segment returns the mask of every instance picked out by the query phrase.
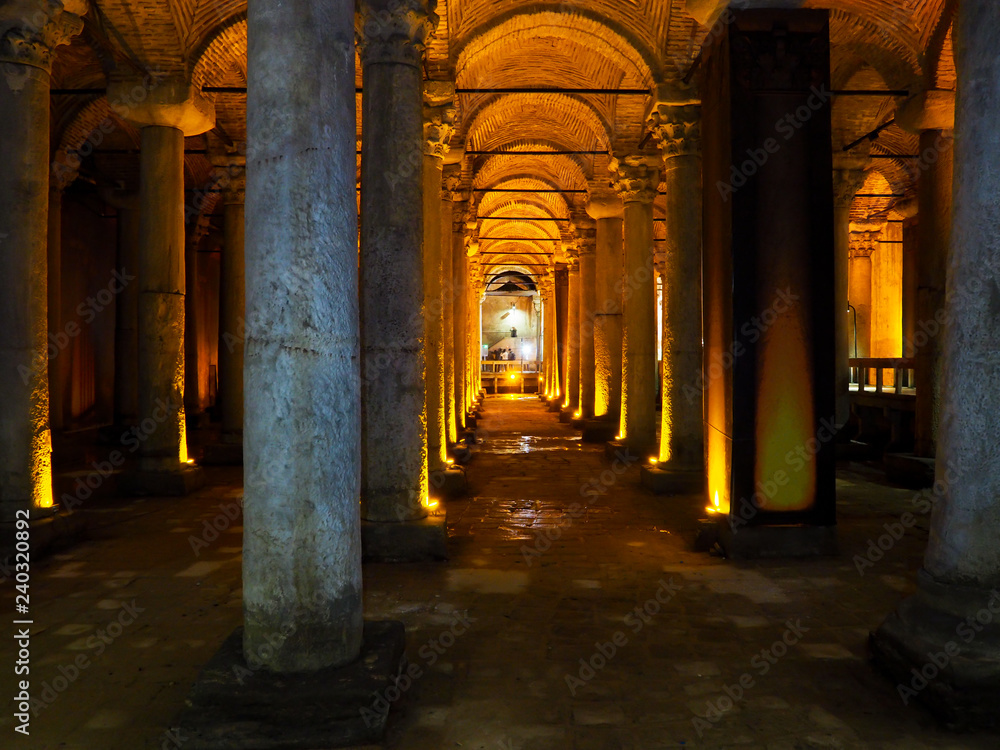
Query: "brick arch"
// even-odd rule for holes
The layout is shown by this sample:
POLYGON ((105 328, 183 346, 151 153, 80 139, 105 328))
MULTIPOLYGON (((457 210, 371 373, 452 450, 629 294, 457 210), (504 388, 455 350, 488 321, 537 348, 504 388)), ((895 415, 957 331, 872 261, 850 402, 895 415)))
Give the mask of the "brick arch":
MULTIPOLYGON (((623 78, 635 81, 638 85, 651 86, 661 77, 661 69, 656 54, 630 32, 612 22, 609 18, 582 6, 575 6, 572 12, 561 12, 543 7, 533 9, 517 9, 499 14, 469 30, 460 37, 452 54, 457 78, 461 79, 478 60, 485 58, 489 67, 498 64, 531 38, 544 37, 584 46, 592 56, 601 57, 611 61, 621 70, 623 78)), ((557 86, 561 81, 552 81, 557 86)))
POLYGON ((527 174, 537 174, 563 188, 586 189, 588 184, 586 171, 580 161, 570 155, 560 155, 551 157, 537 156, 519 156, 498 155, 487 157, 474 172, 473 187, 486 187, 496 181, 527 174))
POLYGON ((194 85, 199 88, 212 84, 221 85, 232 80, 233 72, 237 73, 245 86, 246 80, 247 38, 247 13, 245 9, 218 25, 205 39, 191 59, 191 78, 194 85))
POLYGON ((505 94, 493 96, 481 107, 470 110, 464 118, 465 143, 469 149, 486 150, 504 145, 512 140, 551 140, 563 147, 574 150, 610 150, 613 128, 593 104, 579 97, 565 94, 551 93, 547 94, 505 94))

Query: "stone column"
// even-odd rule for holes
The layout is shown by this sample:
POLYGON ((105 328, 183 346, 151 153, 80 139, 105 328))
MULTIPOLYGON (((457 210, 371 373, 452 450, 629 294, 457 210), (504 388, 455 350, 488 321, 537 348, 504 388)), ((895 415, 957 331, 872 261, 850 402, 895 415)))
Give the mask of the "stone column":
POLYGON ((459 432, 463 432, 466 427, 467 404, 466 399, 466 380, 467 356, 466 345, 467 333, 466 329, 467 307, 466 301, 468 271, 463 229, 463 218, 467 201, 453 203, 454 221, 450 234, 453 248, 452 257, 453 261, 454 307, 454 358, 455 416, 459 432))
POLYGON ((594 334, 596 307, 596 256, 593 229, 585 228, 578 240, 579 266, 579 363, 579 418, 585 420, 593 417, 595 400, 595 355, 594 334))
POLYGON ((133 92, 138 86, 148 91, 144 100, 128 109, 128 121, 141 128, 138 326, 139 330, 138 383, 139 428, 145 436, 138 449, 139 464, 120 478, 119 487, 125 494, 185 494, 204 481, 198 472, 188 465, 184 401, 185 267, 184 183, 184 136, 198 135, 214 127, 214 107, 182 79, 170 78, 150 83, 150 79, 115 81, 108 87, 109 100, 136 100, 133 92))
POLYGON ((543 304, 545 319, 544 330, 545 356, 544 363, 546 389, 545 394, 546 400, 551 401, 559 398, 559 379, 555 293, 553 276, 551 271, 547 271, 543 284, 544 295, 543 304))
POLYGON ((244 412, 244 388, 243 384, 245 317, 245 157, 238 154, 218 154, 212 159, 216 166, 218 186, 222 192, 223 214, 223 243, 221 263, 218 360, 219 402, 222 422, 221 445, 206 447, 206 460, 210 452, 223 463, 240 463, 242 459, 244 412))
POLYGON ((935 456, 942 409, 942 345, 940 332, 944 323, 945 297, 945 280, 950 264, 954 156, 952 132, 948 130, 923 130, 920 135, 921 153, 934 154, 934 158, 926 158, 918 184, 918 197, 920 221, 916 269, 917 280, 916 319, 924 335, 915 336, 915 378, 917 389, 915 409, 915 454, 929 459, 935 456))
MULTIPOLYGON (((834 211, 833 215, 835 232, 834 239, 835 261, 834 269, 835 355, 836 368, 835 377, 835 425, 839 431, 850 419, 850 397, 849 393, 850 373, 848 361, 853 355, 854 315, 848 308, 851 253, 850 212, 854 197, 865 181, 866 174, 863 168, 845 168, 834 168, 833 177, 834 211)), ((870 290, 870 260, 868 282, 870 290)))
POLYGON ((622 344, 622 318, 623 206, 619 197, 612 193, 591 193, 586 210, 596 221, 596 289, 594 331, 595 363, 595 416, 614 423, 611 438, 618 432, 621 406, 622 344))
POLYGON ((50 72, 54 48, 79 32, 87 5, 81 2, 26 2, 0 6, 0 113, 0 164, 5 165, 0 175, 0 281, 0 394, 0 524, 6 524, 28 511, 36 518, 53 513, 47 343, 47 225, 49 194, 49 154, 50 72))
POLYGON ((62 312, 62 272, 61 268, 62 250, 61 238, 62 230, 62 200, 65 189, 75 177, 77 173, 61 169, 54 169, 50 172, 47 225, 47 312, 49 341, 52 346, 48 361, 49 416, 51 430, 64 430, 66 415, 66 398, 71 385, 70 361, 71 356, 68 345, 64 347, 60 345, 67 333, 62 312))
POLYGON ((1000 341, 1000 313, 995 300, 1000 279, 1000 247, 995 240, 1000 229, 1000 207, 996 202, 1000 178, 995 170, 984 167, 1000 160, 996 125, 1000 118, 1000 58, 995 53, 1000 40, 995 4, 989 0, 966 0, 958 5, 955 28, 958 86, 955 113, 954 170, 954 203, 945 304, 946 326, 942 349, 944 382, 938 438, 935 492, 924 504, 932 507, 930 535, 923 568, 918 575, 918 592, 901 604, 872 637, 873 652, 898 682, 897 691, 903 699, 918 698, 951 725, 995 726, 997 701, 1000 691, 1000 557, 996 551, 1000 527, 1000 474, 997 470, 998 414, 1000 407, 1000 369, 996 365, 1000 341))
MULTIPOLYGON (((361 179, 361 298, 363 441, 362 516, 369 521, 398 523, 426 517, 428 493, 427 414, 425 403, 424 275, 422 244, 424 239, 422 164, 423 160, 422 71, 424 45, 437 19, 418 1, 373 0, 359 4, 359 48, 364 80, 361 179)), ((432 196, 439 202, 439 182, 432 196)))
MULTIPOLYGON (((580 385, 580 282, 579 259, 571 254, 567 266, 568 276, 567 329, 566 370, 564 377, 564 392, 563 411, 560 418, 565 421, 572 417, 579 407, 580 385)), ((572 253, 577 252, 573 248, 572 253)))
POLYGON ((849 301, 854 309, 851 334, 850 353, 853 358, 855 352, 854 337, 856 326, 857 358, 870 357, 872 313, 872 254, 877 250, 879 232, 871 231, 851 231, 850 236, 850 270, 849 301))
POLYGON ((358 655, 362 640, 361 555, 358 502, 360 486, 360 405, 355 174, 354 34, 352 20, 341 4, 304 0, 281 2, 263 0, 249 9, 246 217, 246 303, 244 461, 244 652, 254 654, 272 672, 301 672, 347 663, 358 655))
POLYGON ((647 118, 664 160, 664 181, 666 193, 666 242, 664 251, 665 265, 662 277, 662 406, 661 431, 656 471, 660 480, 656 485, 657 491, 694 491, 702 487, 704 474, 702 372, 702 212, 701 103, 686 91, 660 92, 664 95, 647 118))
POLYGON ((441 224, 442 202, 443 158, 448 149, 448 142, 454 129, 454 85, 444 82, 429 81, 424 84, 422 196, 423 212, 423 254, 425 394, 425 405, 427 418, 428 470, 433 474, 445 470, 447 455, 447 428, 445 416, 445 391, 444 324, 442 288, 443 270, 441 224))
POLYGON ((455 317, 457 288, 455 261, 454 218, 454 204, 461 199, 461 194, 455 193, 460 183, 460 165, 448 164, 444 169, 440 229, 442 256, 442 310, 443 332, 445 424, 445 433, 448 447, 454 446, 458 438, 459 423, 457 401, 456 372, 456 346, 455 317))
POLYGON ((620 436, 631 455, 647 457, 656 448, 655 427, 656 361, 654 253, 653 240, 653 201, 656 195, 660 178, 659 159, 636 156, 611 161, 611 171, 617 175, 616 186, 624 203, 623 326, 623 366, 622 411, 620 423, 620 436))

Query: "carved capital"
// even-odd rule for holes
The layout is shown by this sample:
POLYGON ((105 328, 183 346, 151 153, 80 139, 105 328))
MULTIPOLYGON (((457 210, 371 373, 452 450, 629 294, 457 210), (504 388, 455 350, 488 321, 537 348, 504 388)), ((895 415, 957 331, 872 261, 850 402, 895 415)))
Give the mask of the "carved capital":
POLYGON ((680 156, 701 155, 701 107, 695 104, 677 105, 659 103, 647 117, 647 124, 660 149, 664 160, 680 156))
POLYGON ((628 156, 621 159, 612 159, 609 165, 609 169, 615 179, 614 186, 621 196, 623 203, 636 202, 651 203, 656 197, 660 179, 659 159, 645 156, 628 156))
POLYGON ((849 254, 851 258, 858 257, 870 257, 877 249, 881 231, 852 231, 850 234, 850 250, 849 254))
POLYGON ((6 65, 24 65, 39 68, 47 72, 51 71, 53 51, 58 45, 65 44, 84 27, 81 16, 88 10, 86 4, 75 0, 6 0, 0 7, 0 63, 4 64, 4 73, 11 90, 18 91, 23 85, 24 77, 15 71, 6 69, 6 65))
POLYGON ((864 183, 867 176, 866 171, 855 169, 833 169, 833 183, 834 205, 839 208, 849 208, 856 194, 864 183))
POLYGON ((355 18, 356 39, 362 64, 381 63, 394 63, 420 67, 427 42, 437 26, 438 17, 434 12, 437 0, 361 0, 355 18))
POLYGON ((449 82, 429 81, 424 86, 423 129, 423 146, 425 154, 443 159, 449 148, 449 142, 455 130, 457 111, 455 104, 454 84, 449 82))

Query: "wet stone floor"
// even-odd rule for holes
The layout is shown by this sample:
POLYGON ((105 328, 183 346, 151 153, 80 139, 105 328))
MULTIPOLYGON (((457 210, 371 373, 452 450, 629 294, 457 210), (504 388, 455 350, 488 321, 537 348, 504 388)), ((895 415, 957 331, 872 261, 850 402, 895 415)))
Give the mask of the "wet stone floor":
MULTIPOLYGON (((395 750, 645 750, 688 748, 915 750, 1000 747, 1000 734, 950 734, 914 705, 905 706, 892 683, 873 669, 866 656, 866 636, 912 587, 928 534, 926 517, 861 574, 854 559, 911 505, 913 492, 879 484, 877 473, 854 463, 838 470, 839 558, 738 563, 691 551, 687 544, 704 500, 693 497, 659 498, 638 487, 638 467, 606 461, 601 447, 583 443, 532 395, 488 398, 475 457, 468 468, 469 497, 446 503, 452 560, 440 564, 364 566, 366 617, 400 619, 407 625, 409 675, 392 694, 372 697, 373 710, 392 707, 385 747, 395 750)), ((241 620, 240 565, 239 470, 213 469, 207 488, 187 499, 93 500, 82 507, 92 527, 90 540, 33 565, 32 683, 50 686, 26 742, 13 733, 10 710, 0 717, 0 747, 130 750, 179 747, 165 731, 201 667, 241 620), (88 666, 73 670, 82 654, 88 666)), ((0 587, 3 611, 13 611, 13 587, 8 579, 0 587)), ((0 644, 2 663, 13 664, 13 646, 8 638, 0 644)))

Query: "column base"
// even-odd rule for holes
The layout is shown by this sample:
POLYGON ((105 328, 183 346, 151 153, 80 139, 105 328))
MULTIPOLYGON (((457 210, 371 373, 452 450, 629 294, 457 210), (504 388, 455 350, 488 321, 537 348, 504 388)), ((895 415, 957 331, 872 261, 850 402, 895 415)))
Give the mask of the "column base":
POLYGON ((363 562, 407 563, 448 560, 446 516, 442 513, 424 518, 400 523, 363 521, 361 525, 363 562))
POLYGON ((950 727, 961 729, 995 728, 1000 725, 1000 713, 996 710, 1000 702, 1000 592, 939 584, 925 570, 918 571, 918 592, 901 603, 869 638, 870 651, 877 665, 894 680, 899 697, 908 705, 916 699, 950 727))
POLYGON ((593 418, 584 421, 582 427, 582 441, 590 443, 598 443, 614 441, 618 433, 619 425, 618 420, 612 420, 600 418, 593 418))
POLYGON ((120 495, 131 496, 185 496, 205 485, 204 471, 195 465, 182 465, 175 469, 159 470, 126 469, 118 477, 117 484, 120 495))
POLYGON ((475 430, 477 427, 477 418, 474 414, 470 412, 467 416, 465 421, 467 430, 475 430))
POLYGON ((460 466, 451 466, 444 470, 430 472, 429 478, 430 486, 433 490, 437 490, 441 495, 447 498, 453 498, 465 494, 467 487, 465 472, 460 466))
POLYGON ((396 621, 365 621, 360 658, 345 666, 298 674, 279 674, 248 666, 242 651, 243 628, 239 628, 229 636, 201 673, 171 730, 186 750, 313 750, 317 748, 339 748, 379 742, 384 734, 388 711, 387 691, 394 696, 401 668, 405 644, 404 625, 396 621))
MULTIPOLYGON (((49 551, 70 545, 86 536, 86 522, 83 515, 68 509, 59 508, 43 517, 36 517, 41 511, 32 510, 29 525, 30 536, 29 540, 31 557, 39 557, 49 551)), ((16 520, 2 520, 0 524, 0 560, 11 566, 13 575, 14 556, 16 552, 16 541, 15 536, 16 520)))
POLYGON ((919 457, 911 453, 886 453, 884 457, 884 463, 888 480, 894 483, 913 489, 920 489, 933 486, 935 477, 935 459, 919 457))
POLYGON ((243 465, 243 448, 242 443, 219 442, 205 445, 200 463, 204 465, 243 465))
POLYGON ((564 407, 560 410, 559 415, 559 419, 560 423, 571 424, 574 418, 575 408, 571 406, 569 407, 564 407))
POLYGON ((719 543, 730 559, 753 559, 760 558, 834 556, 838 554, 836 526, 818 526, 796 525, 769 526, 765 525, 746 526, 734 531, 726 515, 719 519, 719 543))
POLYGON ((640 480, 642 486, 657 494, 685 495, 704 493, 705 485, 705 473, 701 470, 689 470, 671 469, 658 465, 644 466, 640 467, 640 480))
POLYGON ((556 398, 548 401, 548 411, 555 413, 561 412, 563 408, 561 398, 556 398))

